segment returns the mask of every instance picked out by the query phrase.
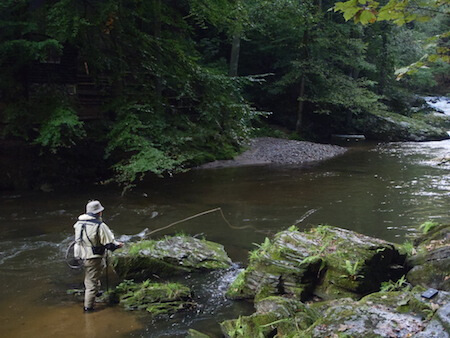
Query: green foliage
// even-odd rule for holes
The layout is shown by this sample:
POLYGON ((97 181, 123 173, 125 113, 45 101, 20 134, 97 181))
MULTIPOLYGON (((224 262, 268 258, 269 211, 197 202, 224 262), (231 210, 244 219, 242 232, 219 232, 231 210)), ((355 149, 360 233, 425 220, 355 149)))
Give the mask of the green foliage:
POLYGON ((343 266, 347 273, 347 275, 342 275, 339 277, 344 278, 348 278, 351 280, 356 280, 360 278, 364 278, 364 276, 363 275, 359 275, 357 274, 359 270, 359 263, 357 260, 356 262, 352 264, 352 262, 348 260, 345 260, 345 264, 343 266))
POLYGON ((329 233, 328 229, 331 227, 328 225, 319 225, 315 228, 311 230, 319 234, 323 237, 324 237, 329 233))
POLYGON ((299 230, 297 226, 294 225, 290 226, 287 230, 287 231, 294 232, 299 230))
MULTIPOLYGON (((412 22, 426 22, 436 16, 448 14, 448 2, 437 0, 433 1, 423 2, 418 5, 414 2, 399 0, 391 0, 385 4, 380 4, 379 2, 371 0, 350 0, 345 2, 337 2, 332 9, 336 12, 341 12, 347 21, 353 18, 355 23, 360 23, 364 25, 378 21, 389 21, 399 26, 412 22)), ((425 49, 433 48, 434 50, 426 53, 417 61, 396 70, 397 80, 401 79, 406 75, 410 75, 415 73, 419 70, 437 61, 450 62, 448 39, 450 35, 447 23, 447 27, 443 26, 442 30, 437 34, 429 39, 425 49)))
MULTIPOLYGON (((372 0, 351 0, 344 2, 337 2, 333 9, 336 12, 341 12, 343 15, 346 21, 353 19, 355 23, 360 23, 364 25, 378 21, 391 21, 398 25, 403 25, 406 23, 417 20, 421 21, 425 21, 429 19, 429 16, 421 15, 417 12, 413 12, 418 8, 406 1, 400 0, 391 0, 386 4, 380 6, 380 3, 372 0)), ((439 2, 435 0, 434 4, 439 4, 439 2)), ((431 7, 434 5, 427 5, 431 7)))
POLYGON ((242 95, 242 87, 256 80, 251 78, 229 78, 222 69, 207 67, 197 49, 195 37, 197 28, 208 30, 213 26, 219 31, 231 33, 237 29, 234 18, 238 16, 244 19, 245 13, 232 2, 225 0, 206 6, 202 1, 188 0, 175 3, 152 1, 125 1, 111 0, 89 3, 66 0, 58 0, 42 5, 37 3, 34 11, 29 10, 27 1, 8 1, 1 4, 3 10, 0 16, 0 60, 2 64, 12 62, 14 67, 1 69, 0 86, 2 97, 8 100, 8 133, 33 141, 36 137, 31 131, 37 125, 41 126, 36 144, 48 147, 53 151, 73 144, 85 137, 107 142, 105 156, 114 162, 115 180, 129 188, 147 173, 162 175, 184 170, 185 167, 217 159, 229 158, 238 153, 241 144, 252 130, 251 123, 259 114, 249 107, 242 95), (68 44, 76 48, 83 65, 96 82, 106 81, 110 87, 110 102, 106 105, 102 136, 83 131, 81 122, 76 119, 72 105, 61 104, 43 115, 35 114, 29 109, 39 103, 27 97, 27 84, 16 80, 34 62, 61 55, 63 45, 68 44), (25 121, 25 125, 16 122, 25 121), (10 85, 13 80, 17 85, 10 85))
POLYGON ((380 291, 382 292, 401 291, 405 291, 407 292, 411 290, 411 286, 407 281, 405 276, 402 276, 401 278, 394 282, 393 281, 383 282, 382 281, 380 291))
MULTIPOLYGON (((448 36, 441 32, 447 21, 442 18, 432 21, 433 29, 422 27, 411 32, 407 26, 395 31, 389 26, 375 26, 363 28, 344 22, 338 15, 324 12, 317 2, 288 0, 274 1, 257 0, 241 1, 222 0, 207 2, 201 0, 163 1, 110 0, 89 2, 68 0, 41 1, 5 0, 0 3, 0 64, 0 94, 4 109, 5 137, 19 137, 54 153, 63 148, 94 140, 105 145, 105 155, 115 174, 113 180, 128 188, 134 185, 149 173, 160 176, 169 175, 208 161, 231 158, 240 152, 242 145, 249 136, 267 135, 302 139, 307 134, 322 133, 326 136, 335 131, 352 131, 352 116, 387 110, 386 104, 405 103, 409 97, 400 95, 391 70, 404 67, 415 60, 424 50, 417 41, 432 36, 428 43, 428 56, 413 67, 421 69, 439 56, 441 65, 421 75, 418 86, 423 89, 434 83, 439 87, 438 77, 448 72, 445 62, 448 51, 448 36), (101 132, 79 120, 75 114, 82 110, 56 81, 38 85, 45 94, 30 85, 27 78, 30 69, 42 63, 53 62, 63 55, 67 46, 78 52, 78 66, 98 84, 103 83, 105 101, 102 121, 98 122, 101 132), (237 37, 241 37, 240 74, 265 74, 230 78, 227 74, 230 42, 237 37), (259 116, 269 116, 261 111, 273 111, 270 118, 297 132, 290 135, 257 123, 259 116)), ((334 9, 364 24, 377 20, 407 21, 414 18, 400 15, 401 2, 392 0, 383 7, 372 1, 351 1, 336 3, 334 9), (380 13, 374 13, 374 8, 381 8, 380 13)))
POLYGON ((267 236, 262 244, 252 243, 259 248, 257 249, 260 250, 263 252, 265 252, 270 248, 271 244, 270 240, 267 236))
POLYGON ((257 249, 250 252, 249 257, 250 261, 255 262, 261 258, 261 256, 262 256, 266 255, 271 247, 271 243, 269 238, 266 237, 264 242, 261 244, 253 243, 253 245, 257 246, 257 249))
POLYGON ((401 245, 400 249, 405 252, 408 256, 411 256, 415 254, 416 252, 416 250, 413 243, 410 241, 406 241, 401 245))
POLYGON ((77 141, 85 137, 86 133, 83 127, 83 122, 80 121, 75 111, 69 107, 57 106, 53 111, 47 121, 43 123, 40 129, 39 136, 35 139, 35 143, 39 144, 46 148, 50 149, 51 152, 56 153, 58 149, 70 147, 76 144, 77 141))
POLYGON ((420 230, 424 233, 422 234, 426 234, 430 231, 436 227, 439 226, 439 223, 432 221, 428 221, 426 222, 425 222, 419 226, 419 230, 420 230))
POLYGON ((191 292, 189 288, 178 283, 153 283, 149 279, 139 284, 129 280, 125 280, 116 287, 111 293, 111 297, 119 300, 120 304, 124 306, 128 310, 145 310, 153 315, 164 314, 171 314, 191 306, 196 305, 191 300, 191 292))
POLYGON ((128 252, 130 255, 138 255, 144 250, 152 250, 154 247, 156 243, 156 242, 152 240, 146 240, 142 241, 135 243, 132 244, 129 249, 128 252))
POLYGON ((244 325, 243 321, 242 316, 239 316, 237 320, 236 320, 233 328, 228 331, 229 336, 233 338, 236 337, 241 337, 243 336, 245 331, 244 329, 244 325))
POLYGON ((240 147, 241 142, 246 139, 251 130, 251 120, 257 117, 258 113, 252 111, 244 102, 242 98, 239 99, 241 103, 236 103, 239 86, 244 83, 246 79, 234 80, 222 75, 212 73, 210 70, 197 68, 188 87, 198 87, 198 93, 186 88, 185 97, 178 98, 187 102, 187 115, 176 115, 161 111, 152 102, 144 103, 120 102, 113 106, 117 114, 117 120, 107 137, 110 141, 107 150, 107 154, 111 154, 115 151, 121 151, 130 155, 124 160, 113 166, 117 173, 116 179, 122 183, 133 182, 143 177, 148 171, 158 175, 183 170, 184 165, 191 165, 213 160, 229 158, 235 155, 240 147))

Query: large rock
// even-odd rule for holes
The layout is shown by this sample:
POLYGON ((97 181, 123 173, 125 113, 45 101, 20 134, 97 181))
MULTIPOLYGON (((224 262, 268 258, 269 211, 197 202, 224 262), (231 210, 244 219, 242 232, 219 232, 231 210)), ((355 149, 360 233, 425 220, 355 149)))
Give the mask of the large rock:
POLYGON ((365 114, 355 119, 354 126, 357 131, 362 133, 369 139, 385 141, 427 141, 448 139, 450 138, 446 129, 431 126, 423 121, 398 114, 383 112, 379 112, 381 113, 365 114))
POLYGON ((424 289, 416 289, 412 291, 384 292, 373 293, 357 302, 349 299, 336 301, 326 310, 322 318, 315 322, 311 327, 297 335, 297 337, 331 337, 335 336, 358 337, 448 337, 447 325, 440 318, 448 312, 448 303, 450 299, 450 295, 443 292, 431 301, 424 299, 420 296, 424 289))
POLYGON ((317 313, 301 302, 297 300, 281 297, 268 297, 255 303, 256 308, 256 312, 249 316, 242 316, 237 319, 229 320, 225 321, 220 324, 223 333, 225 337, 272 337, 277 333, 281 338, 298 330, 304 330, 311 326, 319 317, 317 313))
POLYGON ((196 306, 192 299, 190 288, 178 283, 153 283, 148 280, 141 283, 136 283, 127 280, 119 284, 108 296, 118 302, 128 310, 141 310, 146 311, 153 315, 172 314, 182 310, 191 308, 196 306))
POLYGON ((256 312, 249 316, 243 316, 233 320, 228 320, 221 323, 221 328, 225 337, 286 337, 297 338, 348 337, 395 337, 448 338, 449 322, 449 306, 450 294, 442 291, 430 301, 420 296, 425 289, 418 287, 412 290, 407 288, 400 291, 382 292, 373 293, 357 301, 347 298, 339 299, 308 304, 292 299, 281 297, 269 297, 260 301, 256 302, 256 312))
POLYGON ((450 291, 450 225, 442 225, 433 229, 423 236, 416 240, 417 250, 417 254, 408 259, 408 264, 413 267, 407 274, 408 281, 414 285, 421 285, 425 287, 448 291, 450 291))
POLYGON ((160 277, 170 276, 204 270, 223 269, 230 267, 232 262, 226 253, 222 245, 208 241, 186 236, 175 236, 173 237, 166 237, 160 241, 151 240, 147 240, 127 245, 119 252, 112 257, 112 265, 120 277, 128 279, 133 278, 143 279, 152 277, 156 275, 160 277))
POLYGON ((405 259, 391 243, 359 234, 348 230, 326 226, 321 226, 306 232, 300 232, 293 228, 276 234, 272 242, 268 239, 255 251, 250 254, 249 266, 237 278, 232 284, 227 292, 227 296, 234 299, 249 298, 261 299, 271 295, 285 295, 294 296, 304 300, 313 293, 324 299, 351 297, 356 298, 379 289, 381 282, 391 280, 396 280, 406 272, 403 265, 405 259))
POLYGON ((427 113, 427 114, 420 113, 414 114, 412 117, 415 119, 420 120, 434 127, 443 129, 448 130, 450 130, 450 116, 443 113, 435 112, 431 113, 427 113))

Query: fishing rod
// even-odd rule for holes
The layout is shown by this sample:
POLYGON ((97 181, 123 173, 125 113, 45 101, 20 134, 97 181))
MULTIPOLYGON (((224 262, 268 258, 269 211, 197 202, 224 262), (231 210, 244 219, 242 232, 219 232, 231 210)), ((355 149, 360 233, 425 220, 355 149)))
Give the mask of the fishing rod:
MULTIPOLYGON (((253 226, 236 227, 231 224, 226 218, 221 208, 220 207, 202 212, 177 221, 170 224, 157 229, 151 231, 143 236, 143 238, 149 237, 151 235, 157 232, 168 229, 168 228, 195 218, 219 211, 221 215, 224 220, 231 228, 236 229, 243 229, 250 228, 253 226)), ((83 265, 83 259, 80 259, 73 256, 74 248, 76 241, 72 241, 66 251, 65 260, 68 266, 73 269, 80 269, 83 265)))
MULTIPOLYGON (((177 221, 151 231, 143 235, 143 238, 149 237, 151 235, 155 233, 169 228, 176 225, 193 219, 202 216, 215 212, 219 212, 223 219, 227 224, 230 228, 238 230, 249 229, 253 229, 257 230, 254 226, 250 225, 242 226, 243 227, 234 226, 229 222, 225 216, 221 207, 218 207, 213 209, 207 210, 193 215, 177 221)), ((65 259, 68 266, 73 269, 80 269, 83 265, 83 260, 69 255, 74 252, 74 246, 76 243, 74 240, 69 246, 66 251, 65 259)), ((304 214, 300 219, 296 221, 295 225, 296 225, 304 221, 305 219, 318 210, 319 209, 311 209, 304 214)))
POLYGON ((226 218, 221 207, 217 207, 217 208, 212 209, 193 215, 165 226, 151 231, 149 233, 145 234, 145 237, 149 236, 154 233, 164 230, 165 230, 173 226, 192 219, 211 213, 218 211, 219 211, 223 219, 227 224, 230 228, 240 230, 250 228, 254 228, 253 226, 249 225, 241 227, 237 227, 232 225, 226 218))

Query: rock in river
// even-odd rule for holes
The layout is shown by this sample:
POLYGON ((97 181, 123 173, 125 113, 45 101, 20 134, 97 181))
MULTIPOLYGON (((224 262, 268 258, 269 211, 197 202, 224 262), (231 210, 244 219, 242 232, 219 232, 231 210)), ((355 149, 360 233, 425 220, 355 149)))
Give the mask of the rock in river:
POLYGON ((357 131, 364 134, 368 139, 386 141, 428 141, 449 139, 449 136, 445 128, 438 128, 428 124, 423 121, 398 114, 385 112, 376 112, 369 114, 364 114, 355 119, 354 123, 357 131))
POLYGON ((448 338, 449 306, 450 294, 442 291, 432 300, 428 300, 421 297, 424 288, 418 287, 412 290, 406 289, 400 291, 380 292, 371 294, 358 301, 347 298, 307 304, 291 298, 281 297, 269 297, 255 303, 256 312, 249 316, 242 316, 237 319, 221 322, 221 328, 225 337, 279 337, 302 338, 345 337, 395 337, 448 338))
POLYGON ((272 337, 276 334, 280 337, 291 336, 295 331, 307 329, 320 317, 317 312, 298 300, 281 297, 272 296, 256 302, 256 312, 249 316, 242 316, 237 319, 228 320, 221 323, 221 327, 222 331, 226 337, 272 337))
POLYGON ((421 285, 425 287, 443 290, 450 292, 450 225, 441 225, 431 230, 426 234, 416 240, 417 250, 417 254, 408 259, 408 263, 412 268, 407 275, 407 279, 414 285, 421 285))
POLYGON ((172 314, 182 310, 191 308, 196 306, 192 299, 191 290, 187 287, 178 283, 153 283, 148 280, 141 283, 135 283, 132 281, 126 280, 118 285, 109 295, 113 300, 117 301, 128 310, 141 310, 146 311, 153 315, 172 314))
POLYGON ((314 294, 324 299, 329 299, 349 297, 356 298, 378 290, 382 282, 396 279, 405 274, 404 263, 405 259, 393 244, 382 240, 362 235, 352 231, 329 226, 320 226, 305 232, 300 232, 294 227, 276 234, 272 241, 268 239, 256 250, 250 254, 249 265, 237 278, 232 284, 227 292, 227 296, 235 299, 250 298, 261 299, 271 295, 283 295, 294 296, 304 300, 314 294))
POLYGON ((112 257, 112 265, 120 277, 128 279, 133 278, 143 279, 150 278, 155 275, 161 277, 187 273, 204 270, 223 269, 230 267, 232 262, 226 253, 222 245, 212 242, 187 236, 173 236, 158 240, 145 240, 127 245, 119 252, 112 257))
POLYGON ((422 298, 421 293, 425 290, 420 287, 411 291, 381 292, 370 294, 357 302, 349 299, 336 301, 330 305, 321 318, 297 337, 414 337, 443 338, 448 336, 446 325, 440 318, 447 308, 450 297, 448 293, 443 292, 435 299, 431 301, 422 298))

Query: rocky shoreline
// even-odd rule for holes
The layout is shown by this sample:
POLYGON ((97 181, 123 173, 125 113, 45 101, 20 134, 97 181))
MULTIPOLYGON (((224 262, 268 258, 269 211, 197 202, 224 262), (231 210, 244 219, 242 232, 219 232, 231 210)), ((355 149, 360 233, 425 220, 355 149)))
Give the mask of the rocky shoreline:
POLYGON ((220 160, 207 163, 200 166, 197 168, 206 169, 232 167, 255 165, 275 164, 284 165, 292 165, 318 161, 325 160, 342 154, 346 152, 345 148, 335 145, 324 144, 268 137, 255 138, 250 140, 248 146, 248 150, 231 160, 220 160))
MULTIPOLYGON (((293 226, 268 238, 249 254, 249 264, 228 287, 225 297, 236 300, 245 299, 254 302, 255 310, 253 314, 223 321, 220 326, 223 335, 209 335, 190 329, 187 337, 219 338, 256 337, 316 338, 329 337, 406 337, 437 338, 450 337, 450 278, 448 274, 450 261, 450 226, 426 221, 421 227, 424 235, 402 245, 392 243, 344 229, 330 226, 319 226, 303 231, 293 226)), ((145 311, 154 316, 169 316, 176 312, 194 310, 198 305, 189 285, 168 282, 169 276, 233 269, 232 263, 222 245, 192 236, 167 236, 160 240, 147 240, 126 244, 123 250, 112 257, 112 264, 119 275, 125 280, 108 295, 111 301, 117 302, 126 309, 132 311, 145 311), (136 278, 140 283, 129 281, 136 278)))

